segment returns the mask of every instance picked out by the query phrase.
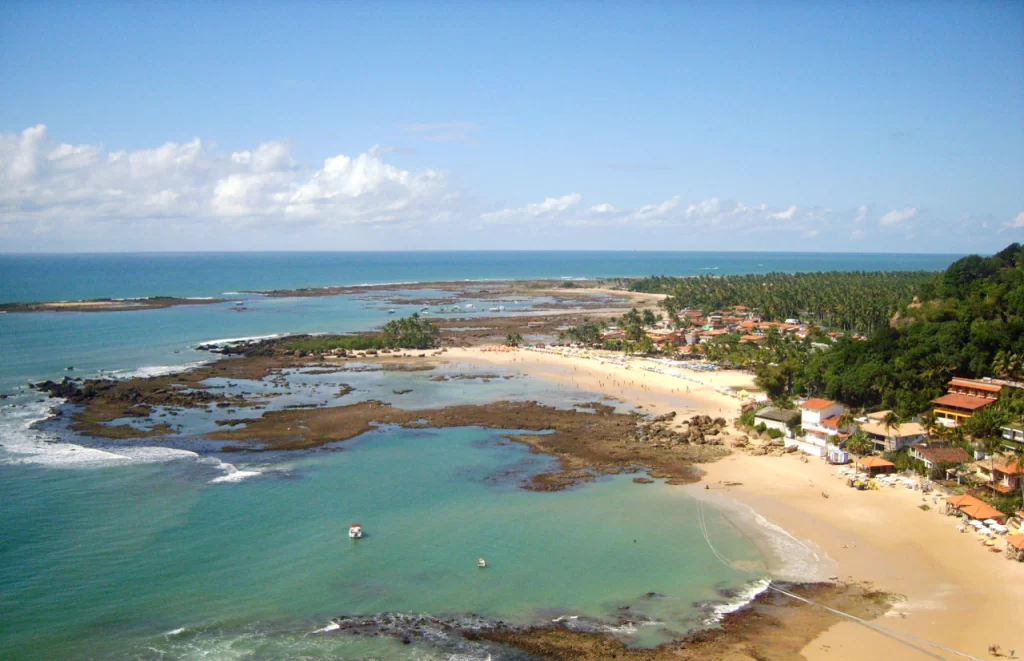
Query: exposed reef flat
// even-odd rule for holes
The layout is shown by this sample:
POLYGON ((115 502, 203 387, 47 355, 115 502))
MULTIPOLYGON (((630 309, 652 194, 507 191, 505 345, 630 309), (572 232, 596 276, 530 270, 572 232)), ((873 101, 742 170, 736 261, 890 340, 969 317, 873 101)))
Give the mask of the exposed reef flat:
MULTIPOLYGON (((793 661, 802 660, 801 649, 842 618, 819 607, 768 590, 761 593, 748 604, 724 616, 719 626, 690 633, 654 648, 630 647, 611 631, 608 623, 584 618, 561 618, 543 625, 521 626, 471 615, 452 618, 390 613, 367 616, 341 616, 334 619, 332 635, 386 636, 408 643, 417 640, 426 640, 448 652, 463 652, 464 641, 475 643, 494 643, 518 649, 536 658, 558 661, 793 661)), ((842 583, 817 583, 809 584, 775 583, 778 587, 828 607, 868 620, 882 616, 895 601, 895 597, 862 584, 842 583)), ((647 620, 643 615, 624 611, 610 627, 614 628, 643 626, 647 620)))
POLYGON ((12 313, 53 312, 106 312, 148 310, 190 305, 198 305, 224 303, 226 299, 208 298, 188 298, 155 296, 142 298, 124 299, 95 299, 76 301, 33 302, 23 303, 8 303, 0 304, 0 311, 12 313))
MULTIPOLYGON (((203 436, 233 451, 304 450, 346 441, 382 425, 399 425, 411 428, 478 427, 515 431, 508 440, 529 445, 533 451, 559 458, 559 470, 530 478, 529 489, 558 490, 606 474, 647 470, 676 484, 698 480, 693 464, 713 460, 728 454, 722 442, 726 420, 694 415, 682 429, 673 421, 675 414, 660 417, 620 412, 603 402, 580 403, 574 408, 559 408, 534 401, 504 401, 483 405, 460 405, 431 409, 406 410, 384 402, 371 400, 343 406, 292 405, 235 421, 203 436)), ((221 353, 238 354, 182 373, 145 378, 47 381, 36 385, 37 389, 68 400, 69 426, 75 432, 102 439, 147 438, 151 444, 169 433, 166 425, 152 420, 154 408, 222 410, 229 414, 240 409, 258 411, 279 393, 264 390, 259 393, 230 392, 208 385, 208 379, 265 381, 277 384, 284 369, 297 369, 316 374, 377 369, 393 371, 425 371, 434 369, 442 359, 438 353, 420 358, 360 355, 353 364, 338 356, 309 355, 289 349, 288 338, 278 338, 235 347, 220 347, 221 353)), ((467 372, 453 377, 491 379, 500 376, 492 372, 467 372)), ((349 386, 337 384, 339 397, 351 391, 349 386)), ((181 440, 167 436, 169 444, 181 440)))

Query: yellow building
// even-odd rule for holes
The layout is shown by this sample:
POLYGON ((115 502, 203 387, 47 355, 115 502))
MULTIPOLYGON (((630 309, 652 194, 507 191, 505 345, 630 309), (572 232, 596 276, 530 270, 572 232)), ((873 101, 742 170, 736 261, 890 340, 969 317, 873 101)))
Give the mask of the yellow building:
POLYGON ((985 381, 958 378, 954 378, 949 382, 947 394, 933 400, 933 411, 936 421, 947 426, 955 427, 971 417, 974 413, 998 400, 1002 386, 985 381))

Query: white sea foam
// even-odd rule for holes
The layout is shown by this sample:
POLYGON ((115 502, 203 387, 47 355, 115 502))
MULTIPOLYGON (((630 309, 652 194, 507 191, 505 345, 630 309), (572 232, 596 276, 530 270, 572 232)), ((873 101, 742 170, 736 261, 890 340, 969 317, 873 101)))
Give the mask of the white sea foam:
POLYGON ((0 420, 0 447, 5 451, 0 457, 0 462, 8 464, 32 464, 62 468, 92 468, 139 463, 156 463, 197 457, 196 453, 190 451, 159 447, 123 447, 103 449, 91 448, 72 443, 60 442, 54 435, 31 428, 33 424, 49 417, 53 407, 63 402, 57 398, 29 401, 19 406, 6 410, 0 420))
POLYGON ((325 626, 316 630, 312 633, 324 633, 336 630, 340 628, 340 624, 334 622, 330 622, 325 626))
POLYGON ((281 337, 281 334, 270 334, 266 335, 232 338, 223 338, 200 342, 195 346, 202 346, 213 345, 215 346, 253 342, 266 339, 271 339, 281 337))
POLYGON ((769 588, 770 583, 770 579, 761 579, 750 584, 732 600, 726 603, 712 607, 712 615, 705 622, 705 624, 713 624, 719 622, 728 614, 736 611, 742 608, 751 602, 759 595, 769 588))
POLYGON ((168 375, 181 372, 185 372, 210 363, 212 360, 201 360, 177 365, 165 365, 149 366, 133 369, 117 370, 106 373, 105 376, 121 379, 140 378, 145 378, 168 375))
POLYGON ((836 563, 819 548, 809 541, 799 539, 781 527, 768 520, 751 507, 724 495, 708 494, 702 490, 695 497, 713 501, 718 507, 738 529, 751 539, 761 552, 770 575, 775 579, 804 582, 824 581, 835 574, 836 563))
POLYGON ((767 532, 763 537, 772 548, 772 557, 782 561, 781 566, 772 569, 773 576, 780 579, 798 581, 811 581, 824 580, 834 574, 833 568, 834 562, 823 553, 819 554, 820 549, 807 542, 802 541, 781 527, 773 523, 754 511, 754 521, 767 532))
POLYGON ((208 484, 234 483, 240 482, 248 478, 257 476, 262 474, 262 471, 239 469, 231 463, 224 462, 216 458, 209 457, 201 460, 201 463, 209 464, 224 472, 224 475, 211 479, 208 484))
POLYGON ((175 636, 182 633, 187 629, 184 627, 181 627, 174 629, 163 634, 165 636, 175 636))

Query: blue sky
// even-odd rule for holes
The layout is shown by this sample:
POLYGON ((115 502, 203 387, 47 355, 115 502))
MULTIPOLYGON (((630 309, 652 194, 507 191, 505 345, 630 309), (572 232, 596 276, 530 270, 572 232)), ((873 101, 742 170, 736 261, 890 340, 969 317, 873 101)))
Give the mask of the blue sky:
POLYGON ((986 252, 1024 238, 1024 2, 934 3, 372 3, 10 3, 0 6, 0 237, 9 251, 72 250, 547 248, 986 252))

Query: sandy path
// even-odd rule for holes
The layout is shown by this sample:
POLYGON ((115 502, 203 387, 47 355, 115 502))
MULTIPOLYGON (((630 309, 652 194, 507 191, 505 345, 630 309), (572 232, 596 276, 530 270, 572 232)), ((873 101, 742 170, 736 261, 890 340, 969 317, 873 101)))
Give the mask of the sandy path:
MULTIPOLYGON (((1024 566, 981 548, 974 534, 958 534, 955 519, 941 514, 941 501, 926 512, 919 509, 922 493, 900 487, 862 492, 847 488, 834 468, 814 458, 805 463, 797 456, 772 457, 737 454, 703 467, 716 497, 732 497, 801 539, 810 540, 838 563, 838 575, 845 580, 869 581, 880 589, 903 595, 907 598, 877 623, 985 660, 989 644, 1000 644, 1004 655, 1016 648, 1018 657, 1024 657, 1024 566), (741 482, 739 487, 716 487, 721 482, 741 482)), ((460 349, 446 352, 446 360, 481 365, 502 365, 580 388, 604 393, 657 413, 675 410, 684 416, 699 412, 731 419, 739 413, 739 401, 716 391, 715 386, 751 389, 750 375, 742 372, 688 372, 708 385, 700 385, 670 376, 584 359, 521 350, 505 353, 460 349)), ((934 655, 921 653, 851 622, 838 623, 804 649, 803 653, 809 661, 965 658, 939 649, 934 655)))

